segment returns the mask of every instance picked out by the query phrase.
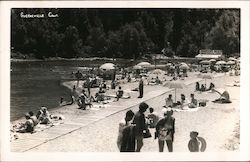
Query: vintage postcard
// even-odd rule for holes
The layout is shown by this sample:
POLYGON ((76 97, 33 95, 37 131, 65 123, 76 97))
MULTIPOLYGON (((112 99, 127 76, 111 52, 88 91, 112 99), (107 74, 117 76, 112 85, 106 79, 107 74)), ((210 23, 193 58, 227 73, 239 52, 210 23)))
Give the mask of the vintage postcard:
POLYGON ((1 11, 1 101, 1 161, 49 161, 139 161, 236 160, 249 160, 249 14, 249 1, 118 1, 4 1, 0 3, 1 11))

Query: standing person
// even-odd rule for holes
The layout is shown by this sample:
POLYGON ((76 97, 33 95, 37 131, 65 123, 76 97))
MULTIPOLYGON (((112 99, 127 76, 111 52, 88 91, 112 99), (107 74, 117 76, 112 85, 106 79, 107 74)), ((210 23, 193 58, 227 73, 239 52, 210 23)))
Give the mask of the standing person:
POLYGON ((88 94, 89 98, 91 94, 90 95, 91 91, 90 93, 91 84, 90 79, 91 78, 87 77, 86 82, 86 84, 88 92, 88 94))
POLYGON ((139 82, 139 97, 137 98, 143 98, 143 89, 144 85, 142 77, 141 78, 139 82))
POLYGON ((79 85, 79 81, 82 77, 82 73, 78 70, 76 74, 75 75, 75 76, 77 80, 77 88, 79 85))
POLYGON ((159 151, 159 152, 163 152, 164 150, 164 143, 166 140, 166 142, 168 149, 169 152, 173 152, 173 145, 175 129, 175 118, 171 116, 173 115, 173 109, 168 109, 168 110, 164 112, 164 118, 159 121, 156 126, 156 136, 158 137, 159 151))
POLYGON ((124 92, 121 87, 120 85, 119 88, 119 89, 116 93, 117 101, 123 96, 124 92))
POLYGON ((117 142, 118 150, 119 148, 120 152, 133 151, 134 153, 135 147, 135 136, 132 136, 133 132, 131 132, 132 130, 132 128, 128 128, 126 127, 133 126, 131 124, 131 122, 134 116, 134 112, 131 110, 130 110, 126 112, 126 114, 125 118, 120 121, 119 124, 119 128, 117 142), (125 127, 127 129, 125 131, 125 127))
POLYGON ((141 149, 143 145, 143 133, 147 128, 145 118, 144 112, 145 113, 149 106, 145 102, 141 102, 139 106, 139 110, 135 115, 133 123, 135 124, 135 132, 136 148, 136 152, 140 152, 141 149))

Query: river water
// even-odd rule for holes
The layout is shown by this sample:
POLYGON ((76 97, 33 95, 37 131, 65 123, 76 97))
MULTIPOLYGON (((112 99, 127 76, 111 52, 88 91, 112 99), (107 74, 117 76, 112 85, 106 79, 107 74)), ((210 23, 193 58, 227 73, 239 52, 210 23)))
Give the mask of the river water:
POLYGON ((10 117, 11 121, 16 120, 24 116, 25 113, 29 111, 36 113, 41 106, 45 106, 49 109, 59 106, 60 97, 64 97, 64 99, 70 101, 70 90, 66 88, 61 86, 60 83, 62 76, 65 76, 70 79, 71 73, 77 70, 86 65, 85 62, 83 66, 79 61, 38 61, 34 62, 11 62, 11 100, 10 117))
POLYGON ((49 109, 59 106, 60 97, 64 97, 65 100, 70 101, 70 90, 66 88, 61 86, 60 83, 63 79, 72 77, 71 73, 79 70, 84 73, 84 67, 97 67, 104 63, 103 61, 75 61, 61 60, 59 61, 33 61, 25 62, 11 62, 11 100, 10 117, 11 121, 13 121, 23 117, 26 112, 31 111, 36 113, 41 106, 45 106, 49 109))

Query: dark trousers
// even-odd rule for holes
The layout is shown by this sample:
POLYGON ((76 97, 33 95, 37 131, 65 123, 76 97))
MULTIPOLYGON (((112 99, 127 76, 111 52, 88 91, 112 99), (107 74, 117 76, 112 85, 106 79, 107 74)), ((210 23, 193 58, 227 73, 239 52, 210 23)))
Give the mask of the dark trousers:
POLYGON ((143 97, 143 88, 141 87, 139 87, 139 97, 143 97))
MULTIPOLYGON (((166 140, 167 145, 168 149, 169 152, 173 152, 173 141, 171 140, 166 140)), ((166 141, 158 140, 159 148, 159 152, 163 152, 164 150, 164 142, 166 141)))

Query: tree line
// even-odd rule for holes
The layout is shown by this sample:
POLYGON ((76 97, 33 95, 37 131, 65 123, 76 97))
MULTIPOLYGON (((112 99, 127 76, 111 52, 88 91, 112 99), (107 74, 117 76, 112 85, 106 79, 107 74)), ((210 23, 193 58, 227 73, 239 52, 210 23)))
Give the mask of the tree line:
POLYGON ((89 9, 79 8, 42 8, 25 8, 23 9, 11 9, 11 45, 13 53, 12 58, 17 53, 23 54, 28 57, 40 58, 57 57, 69 58, 88 57, 107 57, 136 59, 149 56, 152 54, 163 53, 167 56, 178 56, 193 57, 198 54, 200 49, 213 49, 222 50, 227 55, 233 55, 240 52, 240 9, 142 9, 130 8, 116 9, 107 8, 97 9, 93 8, 89 9), (25 14, 44 14, 45 18, 21 18, 20 13, 25 14), (59 15, 56 17, 47 17, 48 12, 59 15))

